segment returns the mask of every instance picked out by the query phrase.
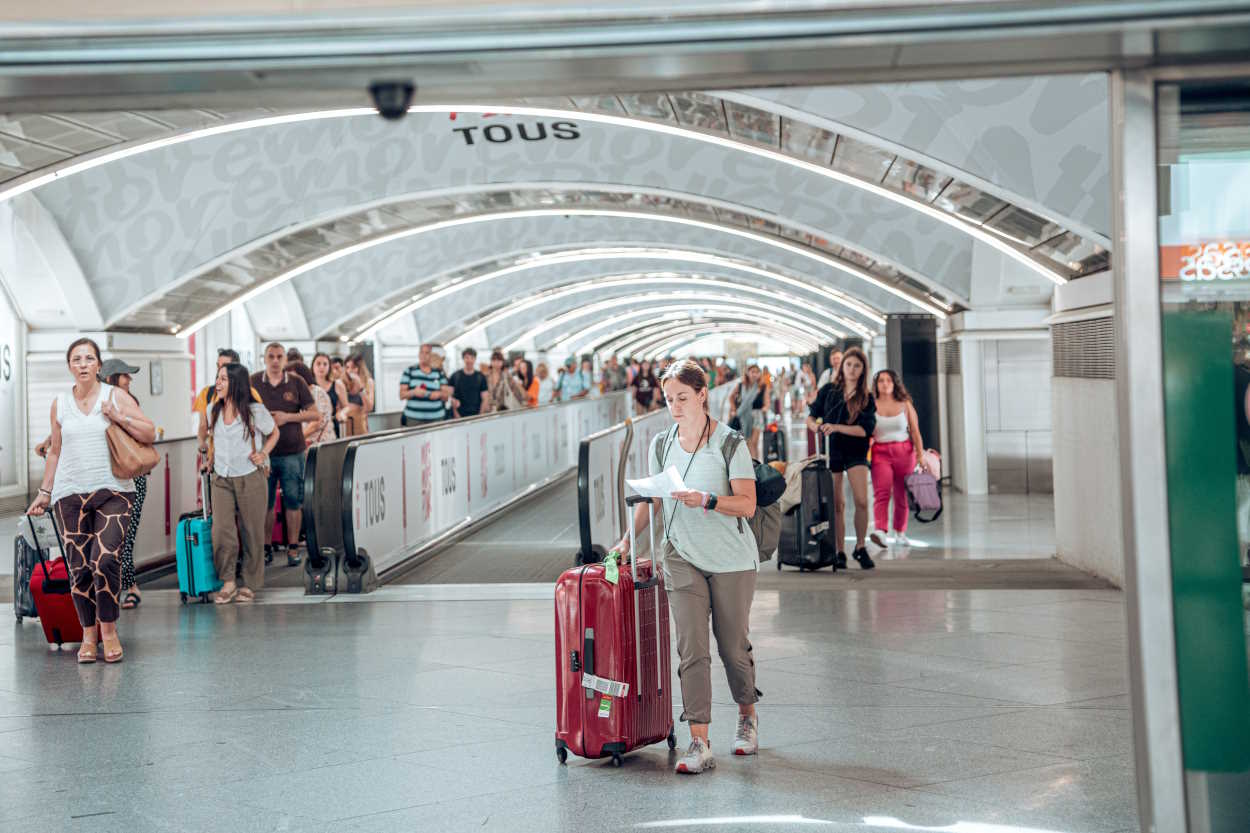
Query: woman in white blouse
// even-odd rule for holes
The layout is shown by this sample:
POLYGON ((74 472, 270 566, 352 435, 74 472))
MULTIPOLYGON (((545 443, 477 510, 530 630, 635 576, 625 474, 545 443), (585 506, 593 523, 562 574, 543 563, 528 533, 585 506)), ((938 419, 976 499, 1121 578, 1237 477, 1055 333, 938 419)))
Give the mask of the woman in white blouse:
POLYGON ((213 553, 216 572, 223 585, 214 600, 218 604, 253 601, 264 580, 264 545, 268 498, 267 492, 269 456, 279 437, 274 419, 264 405, 253 401, 249 376, 243 364, 231 363, 219 369, 216 384, 216 398, 209 417, 209 430, 212 440, 211 507, 213 518, 213 553), (240 541, 243 548, 242 586, 235 580, 240 541))

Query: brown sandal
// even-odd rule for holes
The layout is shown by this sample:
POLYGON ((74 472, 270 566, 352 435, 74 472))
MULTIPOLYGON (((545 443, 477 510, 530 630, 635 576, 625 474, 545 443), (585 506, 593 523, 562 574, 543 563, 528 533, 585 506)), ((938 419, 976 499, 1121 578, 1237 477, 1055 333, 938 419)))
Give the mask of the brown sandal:
POLYGON ((119 637, 115 633, 111 638, 106 636, 101 637, 105 650, 104 661, 110 664, 120 662, 123 658, 123 652, 119 637))
POLYGON ((94 642, 90 643, 84 642, 80 646, 77 655, 77 662, 80 664, 91 664, 96 662, 98 658, 98 651, 97 646, 94 642))
POLYGON ((244 587, 238 590, 238 603, 252 603, 255 599, 255 593, 249 588, 244 587))

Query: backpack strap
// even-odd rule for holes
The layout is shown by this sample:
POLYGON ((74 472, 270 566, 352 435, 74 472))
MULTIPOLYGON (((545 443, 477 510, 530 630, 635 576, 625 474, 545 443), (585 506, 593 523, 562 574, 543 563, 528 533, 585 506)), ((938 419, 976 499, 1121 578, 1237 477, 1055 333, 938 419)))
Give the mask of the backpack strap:
MULTIPOLYGON (((722 453, 726 470, 727 480, 729 480, 730 467, 732 459, 738 448, 746 440, 740 432, 730 430, 722 446, 722 453)), ((738 516, 737 521, 739 532, 743 533, 743 519, 738 516)))

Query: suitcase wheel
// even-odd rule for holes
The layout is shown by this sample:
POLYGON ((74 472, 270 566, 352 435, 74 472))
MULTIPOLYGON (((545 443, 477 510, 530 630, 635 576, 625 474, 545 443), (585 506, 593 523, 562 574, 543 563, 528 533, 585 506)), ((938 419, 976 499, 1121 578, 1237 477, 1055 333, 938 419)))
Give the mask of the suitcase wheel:
POLYGON ((675 734, 671 731, 666 740, 667 744, 670 751, 675 750, 677 746, 677 740, 675 734))
POLYGON ((180 595, 180 604, 187 604, 188 595, 184 592, 180 592, 179 597, 180 595))
POLYGON ((613 767, 619 768, 623 766, 623 759, 622 755, 618 752, 614 752, 611 759, 613 767))
POLYGON ((199 598, 202 603, 207 603, 211 602, 211 594, 206 592, 199 594, 199 598))
POLYGON ((778 557, 776 565, 777 570, 780 571, 782 570, 782 563, 780 557, 778 557))
POLYGON ((560 764, 566 764, 568 755, 567 749, 563 747, 556 748, 556 756, 560 764))
POLYGON ((16 620, 19 625, 23 622, 23 615, 19 612, 15 612, 16 620))

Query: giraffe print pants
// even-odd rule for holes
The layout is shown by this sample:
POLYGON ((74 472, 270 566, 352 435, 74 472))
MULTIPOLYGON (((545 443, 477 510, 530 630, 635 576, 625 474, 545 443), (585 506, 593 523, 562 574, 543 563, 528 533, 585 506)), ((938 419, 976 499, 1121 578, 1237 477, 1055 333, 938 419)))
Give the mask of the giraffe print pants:
POLYGON ((72 584, 72 596, 82 627, 94 627, 97 622, 110 623, 117 621, 120 612, 121 580, 120 552, 124 542, 135 495, 131 492, 123 493, 103 489, 88 493, 67 495, 56 502, 55 508, 62 530, 62 536, 72 584))

